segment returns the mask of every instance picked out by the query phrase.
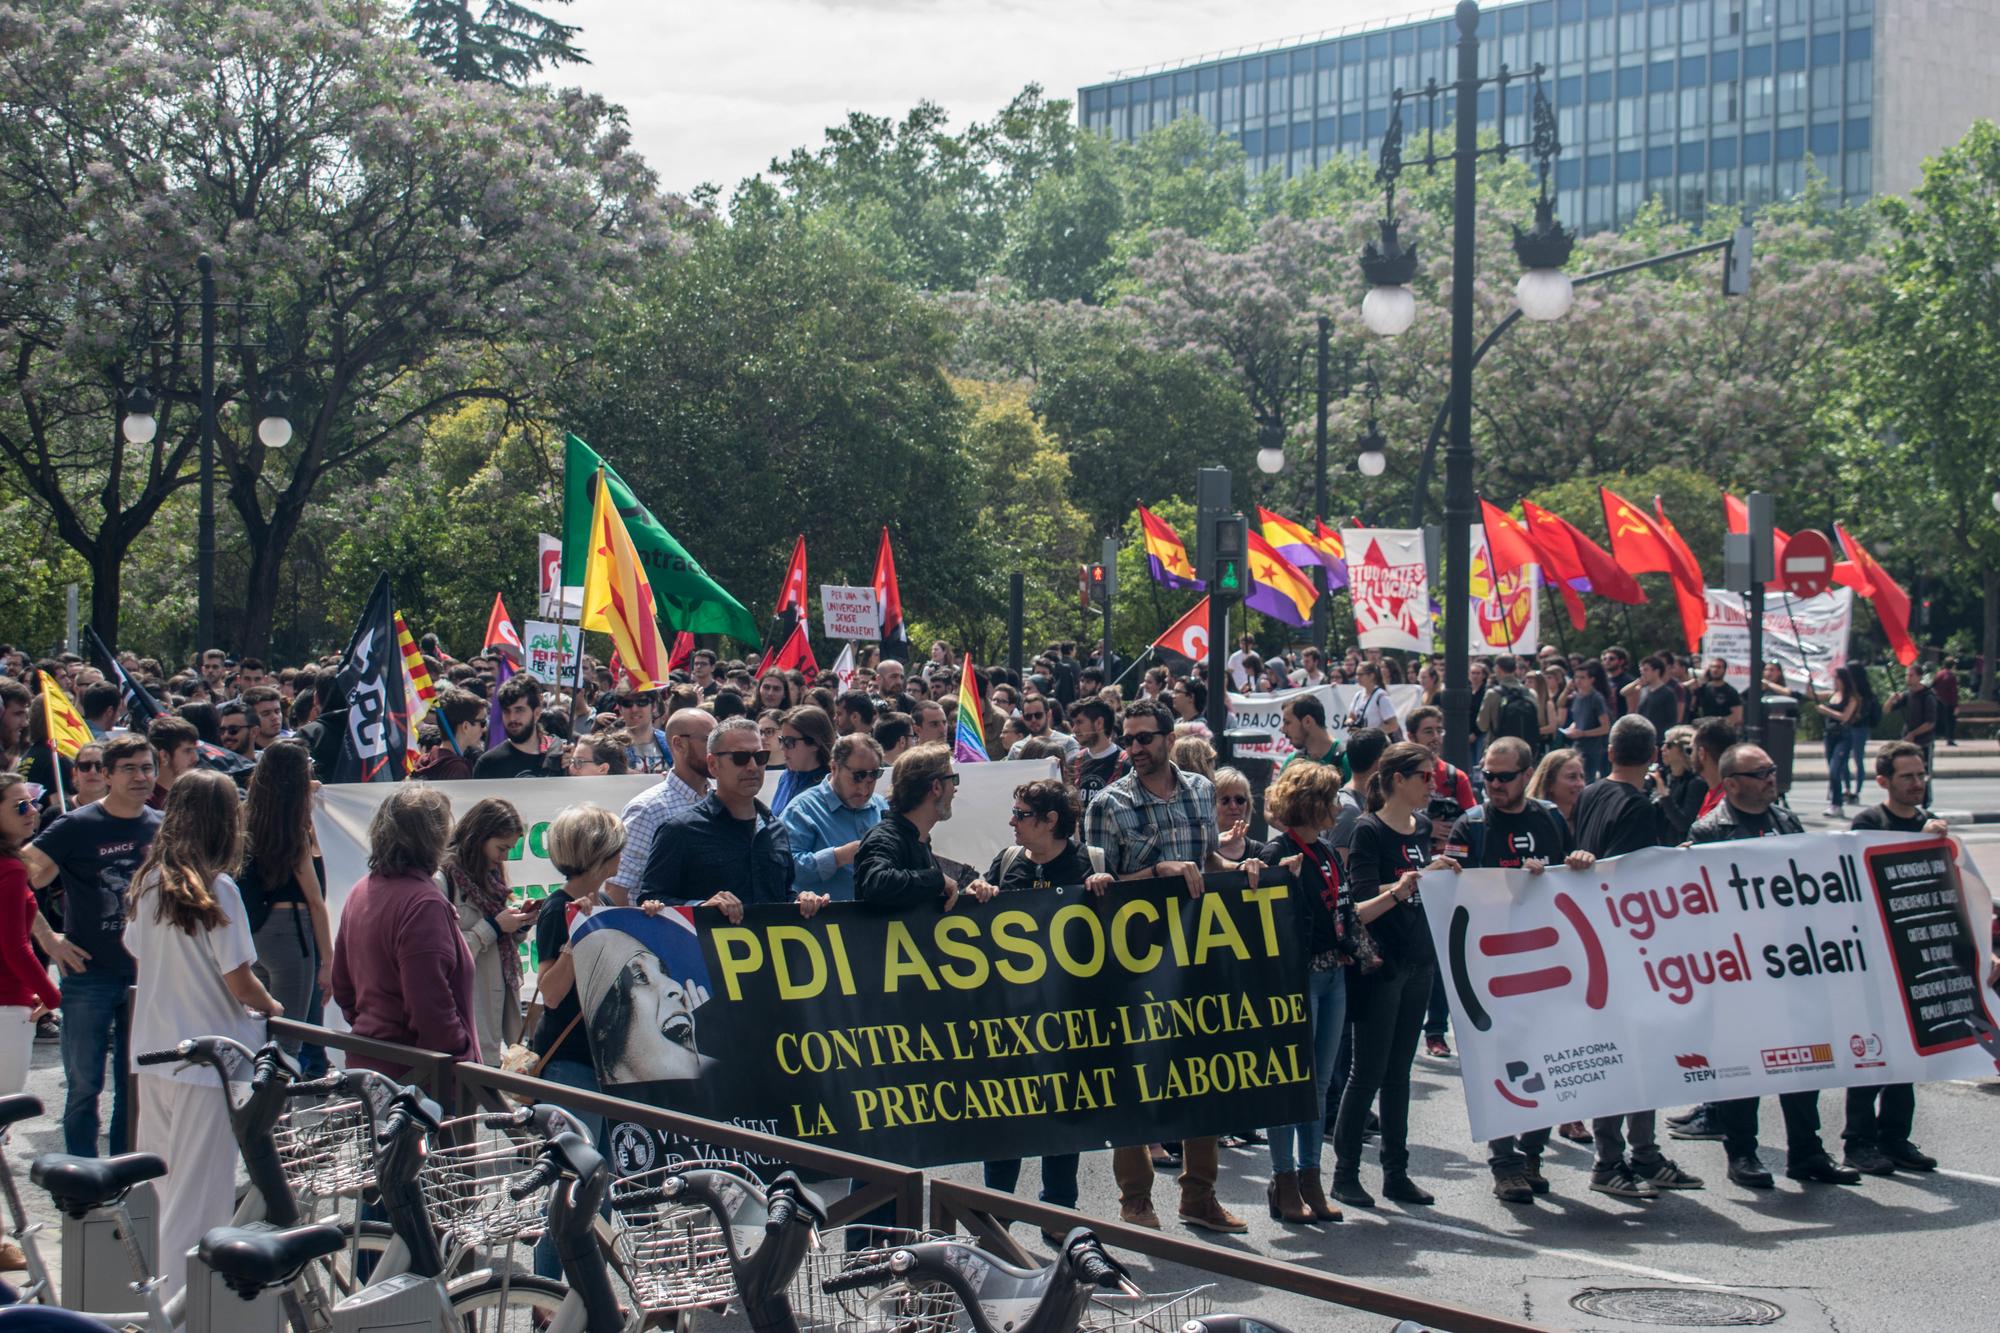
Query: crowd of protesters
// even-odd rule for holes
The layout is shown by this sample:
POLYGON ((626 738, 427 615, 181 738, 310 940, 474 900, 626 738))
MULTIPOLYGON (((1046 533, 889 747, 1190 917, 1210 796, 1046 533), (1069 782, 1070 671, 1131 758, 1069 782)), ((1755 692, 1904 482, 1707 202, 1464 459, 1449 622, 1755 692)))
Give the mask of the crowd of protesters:
MULTIPOLYGON (((1376 1201, 1360 1176, 1365 1142, 1377 1140, 1383 1196, 1416 1207, 1434 1200, 1412 1173, 1407 1129, 1414 1059, 1453 1059, 1418 874, 1510 865, 1554 877, 1633 850, 1798 831, 1766 751, 1740 740, 1743 700, 1722 664, 1663 654, 1500 656, 1474 663, 1470 773, 1446 762, 1438 660, 1300 651, 1262 656, 1247 636, 1226 663, 1235 690, 1357 685, 1346 716, 1329 717, 1321 695, 1297 694, 1282 710, 1289 759, 1265 784, 1217 761, 1202 678, 1143 662, 1116 678, 1057 643, 1024 676, 998 667, 976 673, 988 758, 1055 759, 1059 771, 1013 792, 1012 843, 983 870, 940 861, 930 834, 953 815, 960 665, 943 642, 914 666, 863 649, 851 680, 767 671, 699 649, 667 689, 637 692, 592 666, 570 690, 504 672, 492 653, 456 661, 429 635, 422 646, 438 694, 419 730, 411 780, 381 805, 369 830, 369 874, 346 892, 336 929, 312 824, 313 788, 331 772, 345 729, 331 662, 279 670, 211 648, 180 671, 128 652, 119 663, 165 710, 133 731, 119 685, 73 655, 36 662, 0 645, 0 938, 7 994, 0 998, 0 1094, 23 1086, 34 1039, 61 1042, 64 1146, 79 1155, 134 1147, 125 1089, 131 1051, 206 1031, 259 1039, 258 1015, 315 1017, 330 1000, 357 1033, 594 1089, 598 1071, 568 938, 575 918, 601 907, 794 905, 806 917, 835 900, 905 907, 1077 884, 1101 895, 1134 878, 1170 878, 1198 896, 1209 872, 1288 873, 1310 962, 1307 1004, 1321 1114, 1304 1123, 1113 1151, 1121 1218, 1156 1228, 1155 1173, 1177 1168, 1179 1220, 1215 1232, 1247 1229, 1217 1195, 1220 1146, 1269 1142, 1268 1211, 1288 1223, 1325 1222, 1376 1201), (658 781, 615 813, 579 802, 555 817, 546 844, 564 883, 550 900, 517 901, 503 868, 526 823, 507 799, 480 799, 456 817, 437 783, 464 779, 655 774, 658 781), (44 675, 65 690, 93 737, 70 757, 54 753, 35 691, 44 675), (1399 708, 1388 691, 1407 682, 1424 696, 1399 708), (523 978, 522 945, 532 941, 540 972, 523 978)), ((1943 827, 1925 808, 1933 744, 1954 744, 1953 710, 1973 664, 1957 663, 1879 702, 1865 672, 1843 667, 1831 692, 1804 699, 1825 719, 1829 816, 1878 786, 1852 826, 1915 832, 1943 827), (1902 738, 1867 751, 1885 712, 1903 717, 1902 738)), ((227 1215, 230 1139, 211 1074, 138 1072, 139 1142, 168 1158, 161 1233, 175 1245, 227 1215)), ((1596 1146, 1588 1188, 1635 1201, 1704 1184, 1661 1151, 1650 1111, 1509 1137, 1487 1145, 1497 1197, 1524 1206, 1551 1189, 1540 1160, 1555 1131, 1596 1146)), ((1784 1096, 1788 1176, 1832 1184, 1937 1165, 1912 1142, 1915 1095, 1904 1085, 1849 1089, 1841 1161, 1820 1144, 1816 1094, 1784 1096)), ((1722 1141, 1732 1182, 1767 1189, 1754 1101, 1707 1105, 1668 1123, 1671 1138, 1722 1141)), ((1076 1206, 1078 1159, 1073 1153, 1041 1159, 1042 1199, 1076 1206)), ((1020 1161, 988 1162, 988 1185, 1015 1189, 1020 1161)))

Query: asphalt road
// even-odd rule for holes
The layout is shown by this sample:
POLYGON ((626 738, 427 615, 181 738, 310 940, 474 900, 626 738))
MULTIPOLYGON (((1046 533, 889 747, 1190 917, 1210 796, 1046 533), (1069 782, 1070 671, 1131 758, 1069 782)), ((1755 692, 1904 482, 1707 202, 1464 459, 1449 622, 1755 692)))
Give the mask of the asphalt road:
MULTIPOLYGON (((1727 1183, 1719 1143, 1667 1143, 1668 1153, 1709 1182, 1708 1188, 1637 1205, 1587 1191, 1588 1150, 1556 1140, 1544 1165, 1555 1192, 1531 1206, 1509 1206, 1492 1198, 1483 1145, 1471 1143, 1455 1062, 1418 1058, 1410 1128, 1414 1174, 1438 1197, 1435 1207, 1349 1210, 1343 1224, 1288 1229, 1268 1219, 1262 1203, 1270 1169, 1264 1148, 1225 1150, 1220 1197, 1252 1225, 1245 1237, 1212 1237, 1182 1228, 1172 1215, 1178 1189, 1162 1175, 1154 1198, 1170 1232, 1302 1264, 1344 1277, 1552 1327, 1590 1330, 1726 1326, 1715 1303, 1748 1297, 1772 1329, 1875 1333, 1994 1328, 2000 1303, 1993 1264, 2000 1255, 2000 1079, 1925 1085, 1919 1092, 1916 1137, 1943 1165, 1935 1175, 1871 1178, 1858 1187, 1803 1185, 1782 1178, 1783 1133, 1775 1098, 1764 1101, 1763 1137, 1767 1164, 1780 1171, 1776 1190, 1756 1193, 1727 1183), (1652 1314, 1616 1320, 1585 1314, 1571 1302, 1593 1291, 1648 1306, 1652 1314)), ((1390 1321, 1224 1280, 1211 1293, 1217 1307, 1259 1314, 1296 1332, 1388 1328, 1390 1321)), ((26 1159, 61 1147, 53 1119, 22 1125, 8 1146, 30 1208, 53 1224, 53 1212, 25 1180, 26 1159)), ((1085 1157, 1080 1180, 1084 1211, 1116 1218, 1116 1193, 1106 1152, 1085 1157)), ((2000 779, 1954 779, 1939 784, 1938 808, 2000 810, 2000 779)), ((1139 1283, 1153 1293, 1180 1291, 1207 1278, 1128 1255, 1139 1283)), ((62 1100, 60 1061, 54 1045, 38 1046, 28 1089, 56 1108, 62 1100)), ((1963 830, 1987 884, 2000 887, 2000 824, 1963 830)), ((1839 1093, 1822 1096, 1822 1116, 1835 1154, 1843 1112, 1839 1093)), ((978 1184, 977 1166, 940 1171, 940 1175, 978 1184)), ((1016 1236, 1036 1254, 1044 1249, 1032 1228, 1016 1227, 1016 1236)), ((1809 826, 1829 827, 1812 802, 1800 801, 1809 826)), ((1023 1169, 1023 1194, 1038 1188, 1038 1164, 1023 1169)), ((44 1252, 53 1264, 57 1228, 44 1232, 44 1252)), ((1370 1158, 1363 1179, 1373 1187, 1380 1175, 1370 1158)))

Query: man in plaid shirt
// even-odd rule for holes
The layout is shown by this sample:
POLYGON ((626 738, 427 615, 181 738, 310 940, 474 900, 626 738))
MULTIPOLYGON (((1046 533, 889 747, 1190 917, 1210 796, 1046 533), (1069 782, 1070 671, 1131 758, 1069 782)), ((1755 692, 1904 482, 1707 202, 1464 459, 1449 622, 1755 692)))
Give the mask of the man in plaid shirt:
MULTIPOLYGON (((1084 822, 1084 842, 1103 851, 1107 872, 1118 881, 1175 876, 1183 879, 1191 898, 1203 893, 1203 871, 1246 871, 1253 886, 1262 863, 1254 859, 1231 863, 1219 855, 1214 788, 1205 777, 1176 769, 1168 757, 1173 723, 1169 709, 1155 701, 1138 701, 1124 709, 1120 740, 1132 770, 1107 786, 1089 803, 1084 822)), ((1245 1222, 1222 1207, 1213 1190, 1220 1170, 1216 1135, 1184 1140, 1179 1216, 1187 1225, 1230 1234, 1248 1231, 1245 1222)), ((1150 1200, 1154 1173, 1148 1144, 1115 1148, 1113 1166, 1121 1197, 1121 1220, 1158 1229, 1161 1224, 1150 1200)))

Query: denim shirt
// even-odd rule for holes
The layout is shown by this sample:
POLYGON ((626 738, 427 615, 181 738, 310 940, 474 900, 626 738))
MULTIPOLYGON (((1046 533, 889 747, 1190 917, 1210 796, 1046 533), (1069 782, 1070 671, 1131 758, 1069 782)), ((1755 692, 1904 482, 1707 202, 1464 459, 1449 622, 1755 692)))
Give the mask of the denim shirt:
POLYGON ((886 801, 875 795, 859 809, 848 806, 836 793, 831 779, 798 795, 786 807, 780 819, 788 833, 798 889, 826 894, 836 901, 853 901, 855 897, 853 865, 837 865, 835 848, 857 841, 886 814, 886 801))

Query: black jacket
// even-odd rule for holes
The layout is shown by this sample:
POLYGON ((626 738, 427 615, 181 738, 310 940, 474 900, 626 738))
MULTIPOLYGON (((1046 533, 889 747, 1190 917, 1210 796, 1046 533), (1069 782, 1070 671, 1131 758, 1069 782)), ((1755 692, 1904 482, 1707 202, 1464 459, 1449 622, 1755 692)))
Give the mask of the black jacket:
POLYGON ((908 906, 942 899, 946 878, 928 844, 911 821, 899 813, 890 813, 862 836, 854 864, 856 900, 891 907, 908 906))
POLYGON ((756 803, 757 820, 737 820, 713 792, 683 816, 659 826, 639 883, 638 901, 656 900, 675 905, 700 904, 722 890, 735 894, 745 905, 788 903, 795 899, 794 866, 787 831, 761 801, 756 803))
MULTIPOLYGON (((1739 814, 1726 799, 1717 804, 1707 815, 1695 821, 1689 831, 1690 841, 1701 844, 1753 838, 1761 835, 1744 827, 1739 814)), ((1799 834, 1804 831, 1801 822, 1790 810, 1780 805, 1773 805, 1768 812, 1775 835, 1799 834)))

